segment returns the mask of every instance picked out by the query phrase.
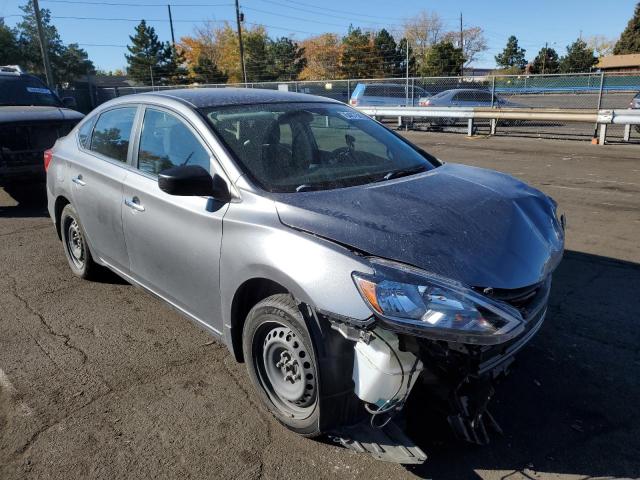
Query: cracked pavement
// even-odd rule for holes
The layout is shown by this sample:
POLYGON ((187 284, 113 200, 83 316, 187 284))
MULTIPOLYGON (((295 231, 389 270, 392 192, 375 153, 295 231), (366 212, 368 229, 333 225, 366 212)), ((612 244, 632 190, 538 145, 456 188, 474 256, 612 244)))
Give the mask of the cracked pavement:
POLYGON ((467 138, 461 135, 408 132, 406 136, 443 160, 493 168, 514 174, 553 196, 568 215, 567 254, 555 277, 548 320, 532 343, 519 354, 511 375, 499 387, 491 410, 505 432, 486 448, 457 444, 439 424, 428 417, 429 406, 416 394, 406 410, 410 433, 430 457, 423 466, 410 468, 377 462, 324 441, 305 440, 285 430, 261 407, 242 365, 236 364, 227 349, 157 299, 110 274, 96 284, 73 278, 46 211, 42 184, 0 188, 0 479, 142 478, 368 478, 448 478, 455 479, 640 477, 640 329, 637 324, 640 311, 640 154, 637 146, 594 146, 581 142, 507 138, 467 138))

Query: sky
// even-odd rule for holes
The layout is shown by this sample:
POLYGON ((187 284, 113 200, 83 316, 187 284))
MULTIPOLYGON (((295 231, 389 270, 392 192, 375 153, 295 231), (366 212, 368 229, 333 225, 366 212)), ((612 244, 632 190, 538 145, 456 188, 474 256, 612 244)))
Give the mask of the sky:
MULTIPOLYGON (((367 29, 385 28, 395 34, 400 32, 403 21, 423 10, 438 12, 448 30, 459 30, 459 17, 462 12, 464 27, 478 26, 484 29, 489 48, 473 65, 478 68, 495 66, 494 56, 501 51, 510 35, 516 35, 522 47, 527 50, 527 59, 532 59, 546 42, 562 56, 567 45, 580 36, 584 38, 594 35, 617 38, 632 16, 636 0, 538 0, 534 2, 498 0, 480 2, 476 0, 443 1, 397 0, 240 0, 246 23, 265 25, 271 37, 288 36, 300 40, 313 35, 326 32, 345 33, 350 24, 367 29)), ((111 70, 125 67, 125 47, 139 20, 144 18, 155 28, 160 40, 169 41, 171 37, 165 0, 40 0, 40 6, 50 10, 63 42, 80 44, 89 54, 97 68, 111 70)), ((221 22, 228 19, 235 26, 235 9, 233 0, 171 0, 176 40, 192 33, 195 27, 207 21, 221 22)), ((20 21, 20 7, 25 0, 0 0, 0 17, 5 17, 6 24, 13 25, 20 21)))

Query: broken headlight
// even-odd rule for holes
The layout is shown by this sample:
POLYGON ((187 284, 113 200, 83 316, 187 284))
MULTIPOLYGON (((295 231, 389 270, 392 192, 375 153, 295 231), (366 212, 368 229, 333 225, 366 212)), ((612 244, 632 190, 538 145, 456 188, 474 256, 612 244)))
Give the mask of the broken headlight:
POLYGON ((505 342, 521 333, 524 327, 524 321, 519 311, 506 303, 495 301, 457 282, 421 271, 398 263, 380 259, 370 259, 376 273, 370 274, 355 272, 351 274, 362 297, 380 320, 393 330, 403 331, 428 338, 474 344, 491 345, 505 342))

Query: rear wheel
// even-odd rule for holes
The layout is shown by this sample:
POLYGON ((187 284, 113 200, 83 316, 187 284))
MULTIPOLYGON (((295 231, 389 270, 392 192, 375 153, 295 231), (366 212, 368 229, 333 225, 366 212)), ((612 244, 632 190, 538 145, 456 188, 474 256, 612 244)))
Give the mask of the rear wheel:
POLYGON ((65 254, 72 272, 77 276, 84 279, 88 279, 95 278, 100 267, 95 263, 93 259, 87 243, 85 234, 76 211, 71 204, 67 204, 61 213, 60 224, 62 240, 65 254))
POLYGON ((302 435, 310 437, 320 434, 318 390, 318 377, 316 357, 311 339, 303 318, 293 298, 287 294, 277 294, 263 300, 254 306, 247 316, 243 332, 243 351, 249 375, 257 389, 262 400, 276 418, 288 428, 302 435))

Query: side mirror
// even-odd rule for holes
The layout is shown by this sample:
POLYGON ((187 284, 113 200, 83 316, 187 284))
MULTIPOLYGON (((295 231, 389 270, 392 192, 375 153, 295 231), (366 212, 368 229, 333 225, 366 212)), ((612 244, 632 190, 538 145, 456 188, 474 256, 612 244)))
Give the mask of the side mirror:
POLYGON ((64 107, 72 109, 77 109, 77 102, 75 98, 73 97, 63 97, 61 100, 64 107))
POLYGON ((225 202, 229 201, 231 197, 228 186, 223 178, 216 174, 212 177, 203 167, 195 165, 185 165, 168 168, 162 171, 158 174, 158 184, 160 189, 168 194, 178 196, 209 196, 221 201, 225 202))

